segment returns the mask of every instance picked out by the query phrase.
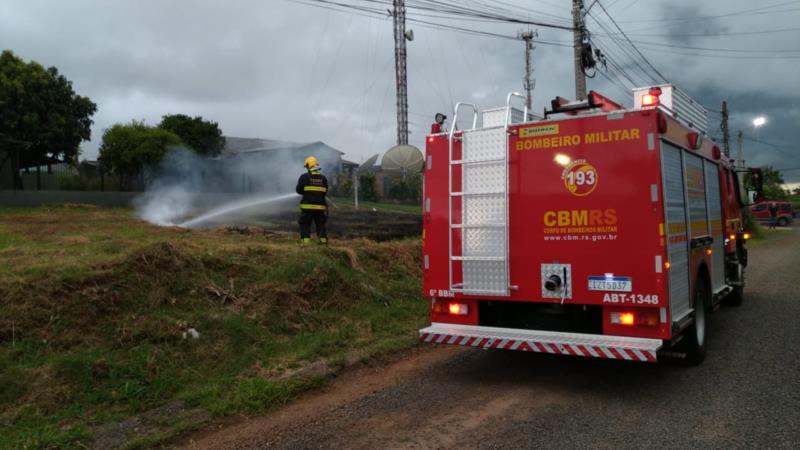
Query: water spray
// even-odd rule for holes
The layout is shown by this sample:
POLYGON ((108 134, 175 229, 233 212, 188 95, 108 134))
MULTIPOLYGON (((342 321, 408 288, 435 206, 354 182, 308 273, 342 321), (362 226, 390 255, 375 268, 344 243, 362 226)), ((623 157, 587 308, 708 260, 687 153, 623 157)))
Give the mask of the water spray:
POLYGON ((295 193, 291 193, 265 198, 256 198, 258 199, 249 198, 219 207, 197 217, 176 225, 180 227, 192 228, 204 223, 212 219, 222 217, 232 213, 251 208, 294 198, 299 196, 295 193))

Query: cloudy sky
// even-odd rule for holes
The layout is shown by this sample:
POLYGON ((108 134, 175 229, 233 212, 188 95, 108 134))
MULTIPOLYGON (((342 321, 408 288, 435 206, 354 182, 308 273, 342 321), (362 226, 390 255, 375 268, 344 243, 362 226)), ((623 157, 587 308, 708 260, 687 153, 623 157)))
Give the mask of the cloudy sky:
MULTIPOLYGON (((10 49, 22 58, 57 68, 74 82, 75 90, 98 103, 92 141, 83 145, 84 158, 94 159, 103 130, 113 124, 141 118, 154 125, 167 113, 199 115, 218 122, 226 135, 304 142, 321 140, 346 152, 346 158, 357 161, 393 146, 396 137, 392 18, 367 16, 356 11, 313 7, 314 0, 240 0, 218 1, 178 0, 3 0, 0 4, 0 48, 10 49)), ((589 87, 630 105, 629 86, 656 83, 659 76, 619 38, 602 4, 659 73, 716 112, 725 98, 731 108, 731 131, 744 130, 747 164, 771 164, 780 169, 800 168, 800 1, 772 0, 600 0, 586 20, 594 44, 608 56, 610 69, 589 80, 589 87), (766 116, 767 124, 755 131, 753 117, 766 116)), ((523 89, 523 44, 515 40, 434 28, 418 22, 408 22, 416 37, 407 47, 411 143, 420 147, 435 112, 450 112, 455 101, 472 101, 485 108, 502 105, 508 91, 523 89)), ((536 86, 533 103, 538 111, 556 95, 573 97, 571 32, 538 25, 539 43, 534 53, 536 86)), ((519 19, 559 25, 570 24, 570 1, 478 0, 451 2, 519 19)), ((452 15, 409 8, 408 18, 508 36, 515 36, 525 25, 477 20, 452 20, 452 15)), ((339 2, 386 10, 391 0, 335 0, 339 2)), ((800 181, 800 170, 784 171, 786 181, 800 181)), ((718 136, 718 114, 711 111, 711 133, 718 136)))

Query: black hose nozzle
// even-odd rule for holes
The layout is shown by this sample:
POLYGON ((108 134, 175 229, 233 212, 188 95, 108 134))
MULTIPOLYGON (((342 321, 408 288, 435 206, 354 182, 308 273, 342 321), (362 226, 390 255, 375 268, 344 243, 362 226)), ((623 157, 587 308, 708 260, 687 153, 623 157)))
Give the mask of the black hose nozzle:
POLYGON ((550 275, 545 282, 544 286, 547 290, 551 291, 555 291, 561 288, 562 284, 562 279, 557 275, 550 275))

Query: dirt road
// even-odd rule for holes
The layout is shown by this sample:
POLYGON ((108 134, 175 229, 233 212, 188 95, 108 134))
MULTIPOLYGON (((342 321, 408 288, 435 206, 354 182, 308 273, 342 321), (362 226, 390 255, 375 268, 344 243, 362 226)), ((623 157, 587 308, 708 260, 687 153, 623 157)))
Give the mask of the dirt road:
POLYGON ((359 369, 340 378, 325 392, 309 396, 271 414, 196 435, 185 443, 187 448, 259 449, 264 448, 511 448, 800 448, 800 359, 796 353, 800 340, 800 295, 796 286, 800 278, 800 228, 796 227, 773 240, 752 249, 745 303, 739 308, 724 307, 711 317, 709 356, 701 366, 656 365, 511 352, 448 348, 428 349, 385 367, 359 369))

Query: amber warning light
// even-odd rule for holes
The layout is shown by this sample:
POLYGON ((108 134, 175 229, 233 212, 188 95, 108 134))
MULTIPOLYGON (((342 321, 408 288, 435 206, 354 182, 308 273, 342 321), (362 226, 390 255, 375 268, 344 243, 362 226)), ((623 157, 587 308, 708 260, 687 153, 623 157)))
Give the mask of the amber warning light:
POLYGON ((610 316, 610 321, 612 324, 625 326, 644 325, 653 326, 658 324, 659 320, 657 311, 641 311, 637 312, 627 311, 623 312, 613 312, 610 316))

